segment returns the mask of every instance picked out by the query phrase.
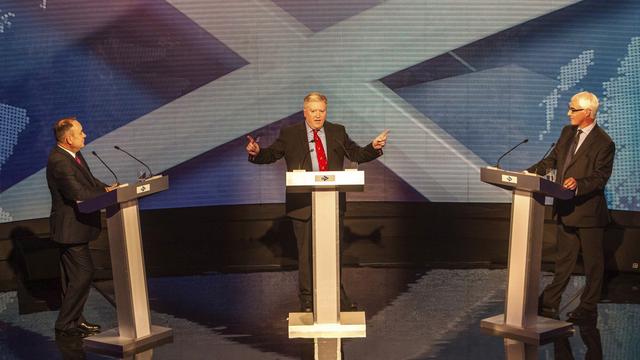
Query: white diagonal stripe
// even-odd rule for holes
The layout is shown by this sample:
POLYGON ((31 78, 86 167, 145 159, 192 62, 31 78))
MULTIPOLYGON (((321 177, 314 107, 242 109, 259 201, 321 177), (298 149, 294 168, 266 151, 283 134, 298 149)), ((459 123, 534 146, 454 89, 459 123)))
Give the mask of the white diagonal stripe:
MULTIPOLYGON (((330 98, 330 118, 346 125, 355 141, 365 144, 388 123, 401 124, 401 129, 394 129, 383 162, 429 199, 447 201, 506 201, 503 191, 479 184, 476 168, 484 163, 462 145, 392 93, 383 89, 375 80, 497 32, 577 2, 576 0, 555 1, 505 0, 497 9, 494 1, 402 0, 389 1, 313 35, 294 19, 269 1, 169 0, 173 5, 242 56, 250 60, 250 64, 216 80, 92 142, 89 147, 107 156, 123 178, 134 178, 138 166, 110 149, 116 143, 147 160, 156 172, 177 165, 213 148, 300 110, 302 95, 311 90, 324 91, 330 98), (427 154, 427 164, 409 165, 414 154, 427 154), (453 193, 466 185, 470 186, 466 198, 455 197, 453 193), (359 116, 347 117, 355 106, 369 110, 356 112, 359 116), (188 126, 180 126, 175 120, 188 121, 188 126), (361 126, 365 114, 367 127, 361 126)), ((7 210, 17 219, 35 215, 19 201, 22 194, 29 193, 29 198, 42 204, 42 216, 46 216, 49 199, 42 170, 2 193, 7 210)), ((93 166, 99 176, 107 178, 106 173, 93 166)))

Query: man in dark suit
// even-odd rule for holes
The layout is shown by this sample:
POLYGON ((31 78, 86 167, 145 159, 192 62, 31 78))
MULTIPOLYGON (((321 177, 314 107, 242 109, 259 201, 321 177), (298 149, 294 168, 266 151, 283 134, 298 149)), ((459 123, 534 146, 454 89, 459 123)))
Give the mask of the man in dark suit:
POLYGON ((63 300, 55 326, 56 336, 64 336, 85 337, 100 331, 100 326, 86 321, 82 314, 89 292, 94 269, 89 249, 88 242, 97 238, 101 231, 100 212, 85 214, 78 211, 77 202, 87 200, 113 189, 93 176, 80 151, 84 146, 85 135, 81 124, 74 118, 65 118, 56 122, 53 129, 57 143, 51 151, 48 160, 46 173, 48 186, 51 194, 52 204, 50 218, 50 231, 52 240, 59 244, 63 300))
MULTIPOLYGON (((371 161, 382 155, 382 151, 387 139, 387 130, 380 134, 368 145, 362 148, 350 139, 343 125, 326 122, 327 98, 320 93, 312 92, 304 98, 304 113, 305 121, 288 127, 282 128, 278 137, 272 145, 262 149, 253 137, 248 136, 249 143, 246 147, 251 162, 258 164, 272 163, 284 157, 289 171, 300 169, 311 171, 344 171, 344 158, 346 157, 353 162, 361 163, 371 161)), ((311 209, 311 193, 286 193, 286 214, 292 221, 298 249, 299 269, 299 293, 302 311, 310 312, 313 307, 312 298, 312 251, 311 240, 312 232, 311 209)), ((352 310, 357 306, 350 302, 343 287, 341 285, 341 306, 343 310, 352 310)), ((340 193, 340 220, 341 238, 345 204, 345 193, 340 193)))
POLYGON ((610 221, 604 190, 612 171, 615 151, 615 144, 602 128, 598 126, 595 118, 599 105, 597 97, 589 92, 582 92, 575 95, 570 101, 568 115, 572 124, 563 128, 557 145, 547 157, 527 170, 543 175, 548 169, 556 169, 556 182, 561 183, 566 188, 575 191, 575 196, 569 200, 554 200, 554 215, 558 221, 557 244, 557 254, 554 280, 545 289, 541 295, 540 312, 543 316, 557 318, 562 294, 565 290, 575 266, 579 251, 582 250, 586 283, 579 306, 574 310, 568 313, 569 321, 578 322, 597 318, 597 306, 600 296, 604 273, 603 241, 605 228, 610 221))

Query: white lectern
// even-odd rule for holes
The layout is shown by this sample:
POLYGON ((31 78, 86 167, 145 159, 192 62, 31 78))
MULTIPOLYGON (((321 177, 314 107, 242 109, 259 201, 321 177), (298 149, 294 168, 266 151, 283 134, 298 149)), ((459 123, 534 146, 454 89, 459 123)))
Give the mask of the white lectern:
POLYGON ((505 313, 482 320, 480 327, 496 335, 534 345, 542 344, 554 338, 568 335, 572 330, 571 323, 538 316, 538 303, 545 204, 545 195, 560 199, 571 199, 574 193, 558 184, 534 174, 508 171, 491 167, 481 169, 481 181, 513 191, 508 264, 508 280, 505 303, 505 313))
POLYGON ((106 209, 108 233, 115 294, 118 327, 83 339, 86 347, 110 353, 123 354, 169 341, 172 336, 172 329, 150 324, 150 314, 139 217, 138 199, 168 189, 168 176, 156 176, 142 182, 125 186, 78 204, 79 211, 86 213, 106 209))
POLYGON ((331 338, 366 337, 366 328, 365 313, 361 311, 347 312, 340 312, 340 253, 339 236, 340 232, 339 213, 339 192, 358 191, 364 191, 364 171, 350 170, 344 171, 314 172, 299 171, 286 172, 286 184, 287 192, 312 192, 313 280, 313 295, 314 309, 313 313, 301 312, 295 312, 289 313, 289 338, 331 338))

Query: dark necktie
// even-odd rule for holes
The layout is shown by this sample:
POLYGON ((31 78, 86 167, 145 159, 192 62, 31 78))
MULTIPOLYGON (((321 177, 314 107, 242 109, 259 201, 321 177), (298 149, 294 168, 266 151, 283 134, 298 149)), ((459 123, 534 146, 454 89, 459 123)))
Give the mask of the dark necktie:
POLYGON ((76 163, 80 165, 82 167, 84 167, 81 161, 79 156, 77 154, 75 158, 76 163))
POLYGON ((564 180, 565 173, 569 164, 570 164, 576 151, 580 139, 580 135, 584 132, 580 129, 578 129, 571 146, 566 156, 565 160, 561 174, 562 175, 555 180, 561 184, 564 180))
POLYGON ((319 171, 327 171, 328 169, 328 163, 326 155, 324 149, 322 141, 319 136, 318 134, 318 130, 314 129, 313 132, 315 148, 315 150, 317 157, 319 167, 319 171))

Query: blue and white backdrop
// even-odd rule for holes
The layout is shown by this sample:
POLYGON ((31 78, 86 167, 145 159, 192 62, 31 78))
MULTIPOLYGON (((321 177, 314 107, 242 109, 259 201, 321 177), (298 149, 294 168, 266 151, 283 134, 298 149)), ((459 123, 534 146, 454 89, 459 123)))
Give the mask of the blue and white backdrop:
POLYGON ((640 211, 640 1, 554 0, 350 0, 307 1, 303 0, 124 0, 102 1, 70 0, 0 0, 0 223, 48 216, 50 202, 44 170, 49 149, 53 146, 52 123, 63 116, 78 116, 88 135, 85 155, 96 176, 111 182, 110 175, 89 153, 95 149, 128 182, 135 178, 140 166, 113 148, 117 144, 147 161, 154 171, 171 175, 171 190, 142 201, 143 209, 283 202, 284 164, 260 167, 246 162, 245 134, 260 135, 263 146, 274 140, 280 126, 302 120, 301 99, 310 90, 325 92, 329 98, 329 120, 344 124, 355 141, 363 145, 384 129, 392 130, 384 158, 363 166, 367 172, 368 190, 351 199, 373 201, 509 202, 509 194, 479 182, 479 168, 491 163, 510 146, 527 137, 530 141, 503 162, 505 168, 521 169, 538 160, 566 124, 566 106, 572 93, 587 89, 600 96, 602 104, 598 120, 618 145, 614 172, 606 192, 612 209, 640 211))

